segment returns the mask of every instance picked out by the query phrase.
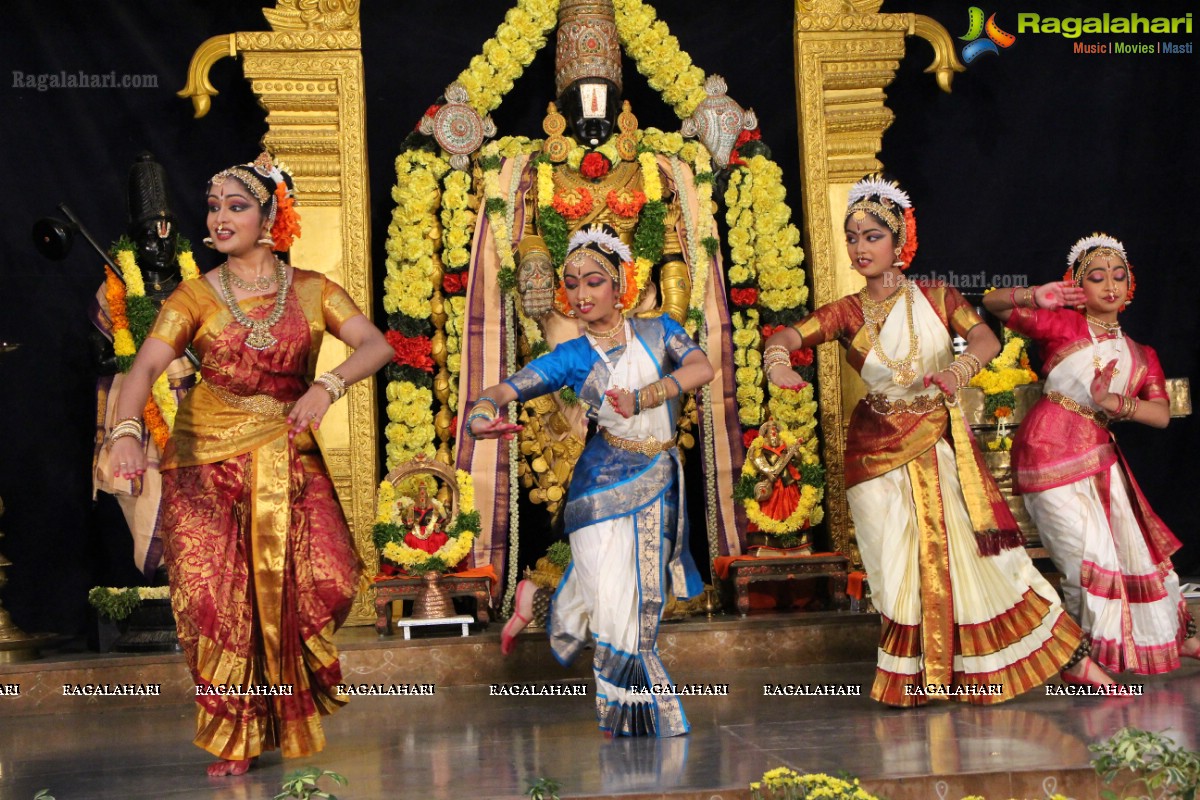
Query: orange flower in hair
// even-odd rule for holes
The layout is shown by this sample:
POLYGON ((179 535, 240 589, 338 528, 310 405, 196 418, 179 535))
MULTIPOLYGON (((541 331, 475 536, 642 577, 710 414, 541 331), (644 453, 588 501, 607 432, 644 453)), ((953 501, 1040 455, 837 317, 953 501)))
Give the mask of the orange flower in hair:
POLYGON ((918 247, 917 228, 913 209, 910 207, 904 209, 905 233, 905 243, 898 258, 903 264, 902 269, 907 269, 911 264, 918 247))
POLYGON ((636 264, 632 261, 627 261, 622 263, 621 267, 623 275, 623 284, 625 288, 624 292, 618 300, 621 304, 623 310, 627 312, 631 310, 636 303, 640 293, 637 279, 636 264))
POLYGON ((271 230, 271 237, 274 243, 273 249, 278 252, 286 252, 290 250, 295 239, 301 235, 299 214, 295 209, 295 199, 289 195, 287 185, 282 181, 275 187, 276 213, 275 221, 271 230))

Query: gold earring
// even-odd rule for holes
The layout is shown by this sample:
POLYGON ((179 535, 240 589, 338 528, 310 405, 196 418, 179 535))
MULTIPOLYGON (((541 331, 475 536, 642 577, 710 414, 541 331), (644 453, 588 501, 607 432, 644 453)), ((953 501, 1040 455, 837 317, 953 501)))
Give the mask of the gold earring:
POLYGON ((543 123, 543 130, 548 135, 543 147, 544 152, 554 164, 564 162, 570 149, 570 144, 564 135, 567 125, 565 118, 558 112, 555 102, 549 102, 543 123))
POLYGON ((255 242, 259 245, 268 247, 274 250, 274 240, 269 236, 264 236, 255 242))
POLYGON ((204 237, 201 242, 207 247, 211 249, 216 249, 214 241, 212 237, 204 237))
POLYGON ((619 156, 625 161, 633 161, 638 157, 636 134, 638 123, 636 117, 631 111, 630 103, 626 99, 622 106, 622 110, 617 119, 617 127, 620 132, 617 139, 616 148, 619 156))

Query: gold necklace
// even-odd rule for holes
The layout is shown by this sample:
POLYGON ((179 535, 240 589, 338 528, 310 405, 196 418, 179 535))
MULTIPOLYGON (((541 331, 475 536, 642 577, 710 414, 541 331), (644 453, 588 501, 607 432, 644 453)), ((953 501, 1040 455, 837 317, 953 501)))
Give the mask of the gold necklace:
POLYGON ((222 296, 229 308, 234 319, 240 324, 252 330, 245 340, 246 346, 259 351, 265 350, 277 343, 278 339, 269 330, 280 321, 286 308, 287 278, 286 266, 276 257, 275 281, 279 288, 273 310, 267 318, 260 320, 252 320, 240 307, 230 285, 231 272, 227 262, 219 268, 219 279, 222 296))
POLYGON ((1095 318, 1089 313, 1085 315, 1087 320, 1091 323, 1111 334, 1119 331, 1121 326, 1119 322, 1108 322, 1095 318))
POLYGON ((614 327, 606 331, 596 331, 589 325, 586 326, 586 331, 596 338, 612 339, 616 338, 616 334, 622 330, 624 326, 624 319, 621 319, 614 327))
POLYGON ((870 298, 865 287, 859 293, 871 347, 883 364, 891 370, 893 382, 898 386, 909 387, 915 381, 917 373, 915 361, 919 354, 919 337, 914 326, 914 297, 906 282, 884 300, 877 302, 870 298), (879 337, 880 330, 902 292, 905 298, 907 324, 909 336, 909 350, 903 359, 891 359, 883 349, 879 337))
MULTIPOLYGON (((231 270, 228 270, 230 280, 235 287, 247 292, 262 292, 268 290, 274 282, 274 275, 257 275, 253 282, 246 281, 242 279, 235 273, 231 270)), ((227 264, 222 269, 228 269, 227 264)))

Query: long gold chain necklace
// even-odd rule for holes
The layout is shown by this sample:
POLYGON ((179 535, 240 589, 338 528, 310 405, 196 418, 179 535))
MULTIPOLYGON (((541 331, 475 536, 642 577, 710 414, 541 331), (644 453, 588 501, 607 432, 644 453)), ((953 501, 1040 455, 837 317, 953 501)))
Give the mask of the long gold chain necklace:
MULTIPOLYGON (((1087 314, 1086 317, 1089 322, 1097 325, 1115 338, 1117 344, 1114 356, 1119 359, 1122 353, 1122 346, 1124 339, 1119 323, 1106 323, 1087 314)), ((1091 339, 1093 356, 1092 360, 1094 368, 1097 372, 1102 370, 1101 360, 1096 351, 1099 341, 1089 326, 1088 332, 1091 339)), ((1121 373, 1119 368, 1114 366, 1112 374, 1113 379, 1121 373)))
POLYGON ((876 301, 869 297, 866 287, 860 290, 859 294, 871 347, 883 364, 891 370, 893 383, 903 387, 909 387, 915 381, 917 373, 915 362, 919 354, 919 337, 916 331, 914 321, 914 297, 908 281, 882 301, 876 301), (905 296, 906 316, 909 338, 909 351, 902 359, 893 359, 884 351, 879 338, 882 328, 901 294, 905 296))
POLYGON ((280 321, 286 308, 287 284, 286 266, 277 257, 274 279, 278 287, 274 308, 267 318, 259 320, 253 320, 242 310, 231 288, 231 271, 226 263, 219 268, 219 279, 222 296, 236 321, 251 330, 245 341, 246 346, 259 351, 265 350, 277 343, 278 339, 269 330, 280 321))

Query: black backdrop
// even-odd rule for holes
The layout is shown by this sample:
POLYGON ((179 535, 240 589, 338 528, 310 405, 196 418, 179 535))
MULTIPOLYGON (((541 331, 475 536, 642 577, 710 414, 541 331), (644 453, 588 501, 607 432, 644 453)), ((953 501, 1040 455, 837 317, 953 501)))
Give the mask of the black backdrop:
MULTIPOLYGON (((0 139, 7 178, 0 193, 0 339, 24 343, 0 362, 0 491, 7 507, 0 548, 14 563, 4 601, 18 623, 29 630, 76 632, 83 626, 87 588, 133 581, 123 538, 112 534, 112 507, 92 508, 89 477, 93 416, 86 307, 101 280, 99 260, 80 241, 65 262, 47 262, 30 246, 30 226, 65 200, 106 246, 124 229, 124 188, 129 163, 147 148, 168 168, 174 206, 184 232, 197 243, 203 234, 202 192, 207 176, 230 163, 252 159, 266 122, 237 65, 226 58, 211 74, 219 93, 207 118, 193 120, 190 103, 176 97, 194 48, 211 35, 267 28, 255 2, 164 0, 101 5, 63 0, 18 0, 7 5, 5 30, 0 35, 0 139), (33 90, 16 86, 19 76, 61 72, 152 76, 158 88, 33 90)), ((915 38, 887 96, 898 119, 885 137, 882 159, 905 182, 919 208, 921 247, 913 272, 928 274, 1016 274, 1039 283, 1061 275, 1066 250, 1078 236, 1101 228, 1125 240, 1139 277, 1138 298, 1123 319, 1131 335, 1156 347, 1169 375, 1197 376, 1197 319, 1200 285, 1192 276, 1199 239, 1194 219, 1198 172, 1195 155, 1197 55, 1074 55, 1070 40, 1056 35, 1017 33, 1017 11, 1060 17, 1112 14, 1181 15, 1192 8, 1185 0, 1145 3, 1030 0, 1015 10, 1000 9, 998 24, 1019 36, 1012 48, 976 60, 946 96, 923 71, 932 50, 915 38)), ((362 9, 370 166, 372 254, 380 282, 397 145, 424 110, 477 52, 502 18, 508 2, 447 3, 443 0, 367 1, 362 9)), ((789 0, 747 0, 737 3, 660 0, 657 10, 703 70, 726 75, 732 97, 758 111, 765 139, 783 169, 792 208, 800 213, 789 0)), ((1155 508, 1186 544, 1175 560, 1183 575, 1200 571, 1200 539, 1192 525, 1200 422, 1175 420, 1168 431, 1120 429, 1121 443, 1155 508)), ((545 50, 494 116, 502 134, 540 135, 540 119, 553 88, 553 51, 545 50)), ((916 11, 935 17, 956 37, 966 31, 969 0, 887 0, 886 11, 916 11)), ((625 92, 642 124, 676 129, 678 121, 627 63, 625 92)), ((1113 37, 1128 40, 1193 42, 1194 35, 1113 37)), ((198 246, 202 269, 215 262, 198 246)))

